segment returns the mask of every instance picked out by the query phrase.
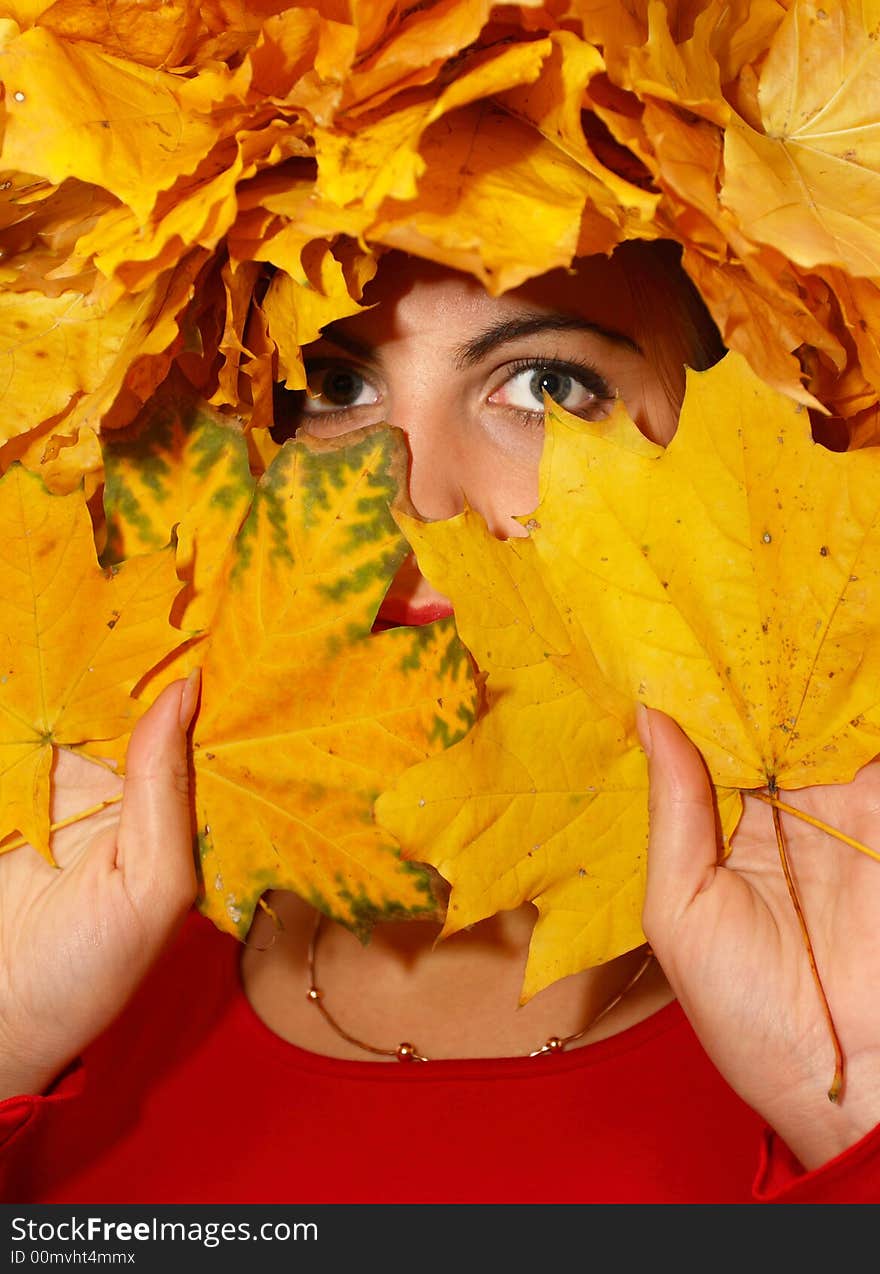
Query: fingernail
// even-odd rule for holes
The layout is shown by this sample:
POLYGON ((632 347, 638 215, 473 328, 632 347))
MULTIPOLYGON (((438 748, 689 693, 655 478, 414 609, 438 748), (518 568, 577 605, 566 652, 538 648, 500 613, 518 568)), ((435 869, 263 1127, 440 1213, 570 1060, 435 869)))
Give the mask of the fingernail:
POLYGON ((193 719, 198 703, 201 679, 201 667, 196 667, 189 674, 185 681, 180 700, 179 713, 179 723, 182 730, 187 731, 193 719))
POLYGON ((641 703, 637 701, 635 710, 636 726, 643 749, 647 756, 650 757, 652 752, 652 738, 649 714, 645 706, 641 703))

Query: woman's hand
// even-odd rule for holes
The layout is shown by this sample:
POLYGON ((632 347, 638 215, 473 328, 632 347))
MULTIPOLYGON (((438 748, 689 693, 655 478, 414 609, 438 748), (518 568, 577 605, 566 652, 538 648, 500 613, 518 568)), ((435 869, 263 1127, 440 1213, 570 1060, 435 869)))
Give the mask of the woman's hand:
POLYGON ((0 854, 0 1097, 41 1090, 117 1016, 191 906, 196 890, 188 784, 187 731, 198 697, 197 678, 170 684, 138 722, 128 748, 125 780, 70 753, 60 752, 53 777, 52 821, 59 821, 122 792, 122 804, 52 834, 52 850, 60 867, 54 869, 29 845, 0 854))
MULTIPOLYGON (((650 762, 650 831, 647 890, 643 916, 644 931, 704 1048, 729 1084, 774 1128, 806 1168, 816 1167, 851 1145, 880 1121, 880 862, 789 815, 781 815, 786 848, 818 969, 844 1056, 844 1086, 836 1104, 827 1098, 835 1070, 834 1042, 810 964, 802 930, 785 881, 770 807, 748 796, 730 855, 721 863, 712 787, 699 753, 669 716, 645 709, 639 731, 650 762)), ((880 851, 880 762, 871 762, 849 784, 817 787, 782 795, 785 801, 880 851)), ((687 1102, 687 1076, 682 1074, 680 1099, 687 1102)))

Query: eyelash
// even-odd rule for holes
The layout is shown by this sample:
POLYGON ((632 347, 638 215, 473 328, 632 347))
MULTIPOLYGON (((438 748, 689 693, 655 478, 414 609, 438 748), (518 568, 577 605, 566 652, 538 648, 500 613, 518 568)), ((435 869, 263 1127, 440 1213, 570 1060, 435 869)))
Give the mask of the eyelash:
MULTIPOLYGON (((306 361, 305 366, 307 380, 315 373, 325 372, 337 368, 349 369, 371 386, 375 384, 369 369, 360 365, 352 359, 341 357, 336 359, 332 358, 322 358, 311 361, 306 361)), ((341 405, 337 408, 324 410, 321 414, 322 419, 329 421, 358 409, 350 406, 341 405)), ((306 391, 297 391, 301 403, 306 391)))
MULTIPOLYGON (((616 394, 609 383, 591 363, 575 359, 533 357, 517 359, 509 364, 502 365, 506 372, 505 383, 524 371, 549 371, 574 378, 595 397, 597 411, 615 400, 616 394)), ((533 410, 497 404, 492 404, 515 418, 526 428, 543 429, 543 409, 537 405, 533 410)), ((322 418, 329 425, 335 419, 340 419, 353 409, 349 407, 341 407, 337 410, 328 410, 322 413, 322 418)), ((335 365, 336 360, 322 358, 307 366, 310 374, 335 365)), ((279 442, 296 430, 285 430, 283 425, 278 425, 279 433, 275 440, 279 442)), ((369 380, 368 369, 362 369, 352 364, 353 369, 369 380)), ((296 397, 301 402, 301 390, 296 397)))
MULTIPOLYGON (((584 386, 594 397, 598 406, 613 402, 616 397, 616 393, 601 373, 589 362, 580 360, 530 357, 517 360, 510 364, 505 365, 506 380, 512 379, 521 372, 546 370, 570 376, 584 386)), ((537 406, 533 411, 514 407, 503 408, 521 418, 527 423, 539 424, 543 429, 543 409, 537 406)))

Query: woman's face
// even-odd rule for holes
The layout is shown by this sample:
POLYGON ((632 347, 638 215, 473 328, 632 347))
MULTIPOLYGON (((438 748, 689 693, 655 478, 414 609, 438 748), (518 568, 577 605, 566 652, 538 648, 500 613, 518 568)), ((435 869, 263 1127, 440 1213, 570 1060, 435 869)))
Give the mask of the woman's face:
MULTIPOLYGON (((394 253, 385 258, 364 299, 373 308, 328 326, 322 338, 303 350, 309 385, 291 422, 299 432, 326 439, 380 421, 399 427, 407 437, 410 452, 409 497, 418 514, 429 520, 451 517, 467 503, 484 517, 491 531, 502 538, 526 533, 514 516, 531 514, 538 499, 538 472, 543 440, 544 391, 573 414, 590 421, 606 416, 619 396, 642 432, 664 445, 674 434, 684 382, 685 350, 665 350, 659 359, 657 333, 663 334, 664 313, 643 314, 616 259, 587 258, 574 273, 558 271, 494 298, 469 276, 394 253)), ((427 584, 411 557, 396 576, 380 614, 380 622, 419 623, 449 612, 447 601, 427 584)), ((673 343, 675 322, 664 316, 673 343)))

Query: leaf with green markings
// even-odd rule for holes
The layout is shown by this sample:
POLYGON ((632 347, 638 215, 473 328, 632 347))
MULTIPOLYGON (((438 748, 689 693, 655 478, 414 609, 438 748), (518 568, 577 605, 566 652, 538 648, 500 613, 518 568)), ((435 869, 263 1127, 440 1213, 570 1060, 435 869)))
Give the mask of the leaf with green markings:
POLYGON ((409 548, 390 513, 406 471, 406 449, 401 432, 377 426, 328 443, 305 439, 288 441, 258 484, 251 512, 242 526, 225 567, 223 596, 203 657, 202 701, 193 740, 196 802, 203 889, 199 907, 222 929, 244 938, 261 895, 270 888, 292 889, 363 937, 377 918, 439 914, 429 868, 402 860, 395 838, 377 828, 371 812, 377 795, 394 777, 460 738, 473 720, 477 690, 468 657, 449 620, 420 628, 371 633, 378 607, 409 548))
POLYGON ((200 402, 183 386, 167 388, 153 400, 132 427, 104 436, 106 543, 102 561, 110 563, 167 545, 176 527, 178 575, 188 586, 181 599, 181 627, 191 632, 209 624, 216 601, 215 588, 222 563, 250 505, 255 483, 249 464, 247 442, 239 423, 200 402))

